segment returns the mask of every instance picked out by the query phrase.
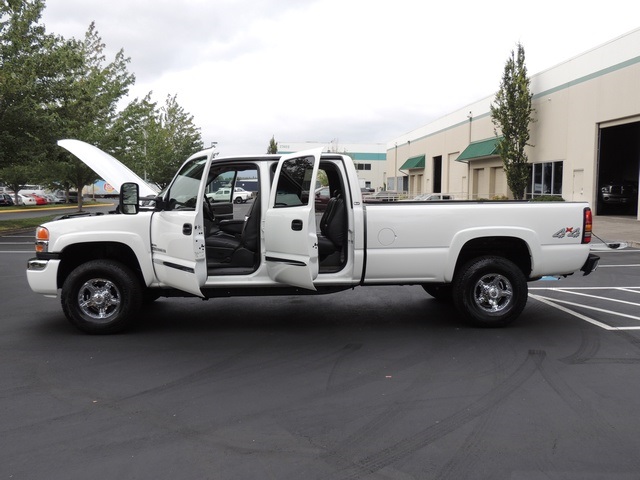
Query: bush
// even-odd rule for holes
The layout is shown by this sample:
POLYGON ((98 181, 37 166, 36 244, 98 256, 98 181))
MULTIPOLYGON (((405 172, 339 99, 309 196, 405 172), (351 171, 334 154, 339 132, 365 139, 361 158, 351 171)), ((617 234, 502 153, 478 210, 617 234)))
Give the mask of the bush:
POLYGON ((560 201, 565 201, 563 197, 558 195, 542 195, 540 196, 535 196, 530 200, 533 201, 541 202, 560 201))

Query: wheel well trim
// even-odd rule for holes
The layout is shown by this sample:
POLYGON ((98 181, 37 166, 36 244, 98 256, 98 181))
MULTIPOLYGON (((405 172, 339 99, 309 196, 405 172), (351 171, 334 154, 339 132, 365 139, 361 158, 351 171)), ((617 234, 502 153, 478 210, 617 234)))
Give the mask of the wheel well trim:
MULTIPOLYGON (((471 242, 478 240, 506 240, 515 242, 519 242, 526 247, 530 257, 531 272, 525 272, 525 277, 529 278, 532 271, 535 271, 535 260, 540 257, 541 252, 540 241, 536 232, 530 229, 519 227, 508 227, 498 228, 492 227, 490 228, 474 228, 462 230, 454 235, 449 250, 449 258, 444 276, 445 282, 452 282, 457 268, 459 267, 459 260, 465 248, 469 246, 471 242)), ((491 254, 495 255, 497 253, 487 250, 487 254, 491 254)))
POLYGON ((79 242, 76 235, 74 243, 63 244, 61 249, 62 257, 64 263, 65 251, 68 253, 70 250, 91 247, 95 254, 89 256, 85 261, 111 258, 101 254, 102 250, 100 247, 107 247, 109 246, 123 249, 131 254, 136 261, 138 265, 130 265, 123 261, 125 259, 113 259, 126 264, 135 271, 138 272, 144 285, 148 286, 155 281, 155 274, 151 262, 151 252, 144 244, 142 240, 138 235, 121 233, 117 235, 111 235, 105 234, 99 240, 91 235, 83 236, 79 242), (142 261, 147 258, 150 261, 142 261))

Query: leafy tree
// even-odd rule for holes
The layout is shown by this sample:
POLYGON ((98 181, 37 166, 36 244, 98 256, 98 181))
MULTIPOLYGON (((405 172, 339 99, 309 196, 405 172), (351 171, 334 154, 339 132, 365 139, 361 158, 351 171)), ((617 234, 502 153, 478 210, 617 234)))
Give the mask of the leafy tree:
POLYGON ((276 154, 278 151, 278 145, 273 135, 269 143, 268 149, 266 153, 269 154, 276 154))
POLYGON ((5 0, 0 3, 0 168, 15 164, 25 165, 46 157, 52 150, 55 131, 56 112, 52 108, 68 80, 63 73, 76 61, 71 44, 60 37, 47 34, 44 27, 38 23, 44 8, 44 0, 5 0))
MULTIPOLYGON (((90 24, 83 41, 71 40, 75 52, 81 60, 69 71, 65 73, 71 81, 57 102, 55 109, 58 121, 56 130, 59 138, 76 138, 92 144, 106 151, 114 151, 117 141, 112 129, 117 117, 117 104, 128 92, 129 87, 134 83, 135 77, 127 71, 128 60, 121 49, 116 55, 113 61, 107 64, 104 52, 105 46, 93 23, 90 24)), ((58 149, 52 169, 56 176, 71 184, 81 192, 83 187, 92 183, 98 178, 96 174, 73 156, 58 149)), ((82 210, 82 196, 78 194, 78 208, 82 210)))
POLYGON ((167 96, 165 103, 161 108, 151 101, 151 92, 145 98, 132 101, 120 114, 114 129, 121 137, 120 146, 124 145, 115 155, 141 176, 163 188, 169 183, 184 160, 196 151, 204 149, 199 128, 195 126, 192 115, 188 114, 177 101, 177 96, 167 96))
POLYGON ((193 123, 193 118, 178 104, 175 96, 169 96, 161 109, 148 96, 130 103, 123 112, 118 112, 118 106, 136 79, 127 69, 128 60, 121 49, 112 61, 106 62, 105 46, 92 22, 83 40, 69 39, 47 34, 44 25, 39 24, 45 0, 0 0, 0 178, 13 185, 29 181, 66 189, 74 187, 79 190, 96 180, 97 175, 73 156, 55 145, 55 141, 62 138, 78 138, 115 155, 143 175, 146 171, 151 179, 163 186, 171 179, 177 168, 187 156, 203 147, 199 130, 193 123), (2 171, 13 165, 26 168, 2 171))
POLYGON ((29 183, 30 178, 32 178, 32 173, 27 165, 14 164, 16 165, 6 166, 0 173, 0 177, 14 193, 14 203, 18 206, 18 193, 23 187, 29 183))
POLYGON ((113 151, 114 156, 128 166, 140 176, 146 179, 151 168, 151 163, 149 159, 153 156, 158 139, 160 128, 158 121, 159 112, 157 104, 151 100, 151 92, 142 99, 137 98, 130 102, 120 113, 114 124, 114 135, 118 137, 118 141, 113 151))
POLYGON ((157 143, 165 147, 151 158, 151 180, 163 188, 171 181, 177 170, 188 157, 195 152, 204 148, 201 138, 200 128, 195 126, 192 115, 188 113, 177 103, 177 95, 172 96, 168 95, 165 104, 161 109, 158 121, 162 130, 158 139, 165 144, 157 143))
POLYGON ((491 104, 491 112, 495 135, 499 138, 497 145, 497 150, 502 159, 504 167, 508 185, 516 199, 523 199, 529 179, 528 159, 525 150, 530 138, 529 125, 533 121, 532 94, 530 90, 530 84, 525 63, 525 54, 523 46, 518 42, 516 55, 513 50, 505 65, 504 71, 499 90, 496 95, 495 102, 491 104))

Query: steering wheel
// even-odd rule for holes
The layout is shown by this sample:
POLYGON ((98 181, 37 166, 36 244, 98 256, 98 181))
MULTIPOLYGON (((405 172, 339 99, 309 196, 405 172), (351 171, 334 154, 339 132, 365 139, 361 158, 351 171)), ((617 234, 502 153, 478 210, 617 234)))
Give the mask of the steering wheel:
POLYGON ((203 203, 204 204, 203 213, 204 217, 212 222, 215 222, 215 215, 211 205, 208 198, 206 196, 203 203))

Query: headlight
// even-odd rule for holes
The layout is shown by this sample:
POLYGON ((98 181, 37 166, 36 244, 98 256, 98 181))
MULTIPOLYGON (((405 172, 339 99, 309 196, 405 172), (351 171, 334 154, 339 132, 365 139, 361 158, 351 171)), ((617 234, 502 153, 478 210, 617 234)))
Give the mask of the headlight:
POLYGON ((36 233, 35 250, 37 253, 41 253, 48 252, 49 238, 49 232, 47 228, 41 226, 36 229, 36 233))

